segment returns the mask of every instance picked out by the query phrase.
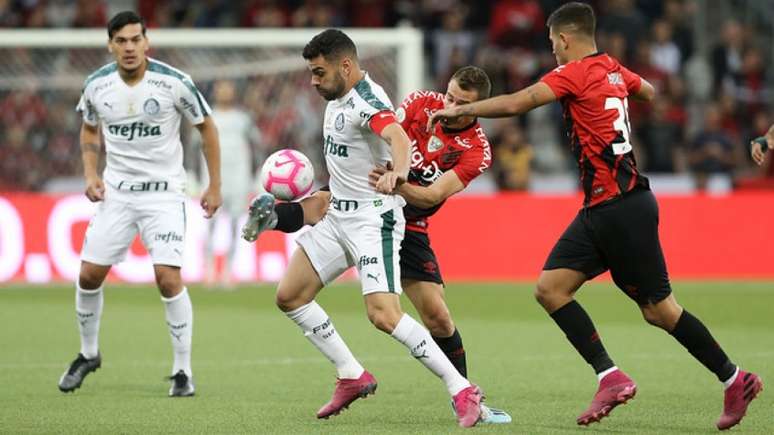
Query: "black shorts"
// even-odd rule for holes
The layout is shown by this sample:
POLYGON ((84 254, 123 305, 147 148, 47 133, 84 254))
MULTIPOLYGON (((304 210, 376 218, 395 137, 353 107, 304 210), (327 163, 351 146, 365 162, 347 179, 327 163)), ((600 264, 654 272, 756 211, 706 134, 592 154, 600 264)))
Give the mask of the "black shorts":
POLYGON ((437 283, 443 285, 443 281, 435 254, 431 247, 428 235, 421 232, 406 230, 404 238, 401 245, 400 256, 401 279, 407 279, 437 283))
POLYGON ((562 235, 551 251, 543 269, 548 270, 566 268, 584 272, 589 280, 609 269, 616 285, 639 305, 658 302, 666 298, 671 292, 666 266, 658 235, 659 214, 656 199, 650 190, 636 189, 617 200, 581 210, 562 235))

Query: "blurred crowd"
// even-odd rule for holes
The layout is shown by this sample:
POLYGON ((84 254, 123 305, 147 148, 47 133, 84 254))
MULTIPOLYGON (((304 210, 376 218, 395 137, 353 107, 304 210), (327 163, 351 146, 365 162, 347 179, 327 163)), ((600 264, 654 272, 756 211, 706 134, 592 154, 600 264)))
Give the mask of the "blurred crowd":
MULTIPOLYGON (((726 17, 717 29, 696 29, 697 2, 693 0, 590 0, 598 14, 598 46, 655 85, 659 94, 652 104, 629 103, 637 161, 645 173, 692 174, 699 188, 714 174, 728 175, 736 185, 749 186, 768 183, 774 174, 771 158, 765 168, 753 167, 748 151, 749 139, 762 134, 772 123, 772 82, 765 66, 771 63, 771 40, 762 38, 753 27, 742 24, 733 17, 726 17), (697 42, 702 34, 707 39, 704 49, 697 42)), ((427 86, 444 91, 449 76, 462 65, 474 64, 486 69, 493 81, 493 94, 515 91, 537 80, 556 65, 548 40, 545 19, 562 0, 297 0, 293 1, 259 0, 232 2, 225 0, 15 0, 0 0, 0 28, 104 27, 109 16, 122 9, 134 8, 146 19, 150 28, 211 27, 418 27, 425 35, 427 86)), ((0 190, 41 190, 49 178, 80 174, 80 160, 77 132, 81 121, 72 110, 78 98, 77 90, 55 99, 33 89, 0 90, 0 190)), ((559 106, 555 104, 522 117, 484 123, 494 149, 493 179, 501 190, 526 190, 534 174, 566 174, 574 168, 564 137, 559 106)), ((260 130, 263 144, 254 144, 256 160, 272 150, 299 141, 310 141, 319 132, 295 128, 314 115, 297 112, 318 107, 298 100, 312 101, 316 95, 297 92, 307 84, 302 74, 295 79, 252 84, 241 90, 242 106, 251 114, 260 130), (268 106, 264 101, 294 101, 298 104, 268 106)), ((201 89, 208 95, 211 86, 204 84, 201 89)))

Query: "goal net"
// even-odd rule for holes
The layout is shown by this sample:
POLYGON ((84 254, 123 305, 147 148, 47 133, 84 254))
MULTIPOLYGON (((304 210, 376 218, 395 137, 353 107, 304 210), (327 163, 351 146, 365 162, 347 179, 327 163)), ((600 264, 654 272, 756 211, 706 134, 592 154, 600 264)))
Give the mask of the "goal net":
MULTIPOLYGON (((195 29, 186 30, 148 29, 151 49, 149 55, 188 73, 211 103, 212 84, 219 79, 231 79, 237 87, 239 104, 253 117, 261 133, 260 144, 255 144, 256 163, 273 150, 290 147, 300 149, 322 168, 321 128, 324 102, 309 83, 310 77, 301 54, 303 46, 321 29, 195 29)), ((80 176, 78 133, 80 122, 74 110, 85 78, 97 68, 113 60, 106 47, 107 37, 105 30, 0 30, 0 52, 4 60, 0 65, 0 94, 3 127, 12 143, 27 151, 30 165, 40 169, 26 172, 16 190, 68 190, 66 179, 80 176)), ((388 93, 394 104, 399 104, 402 98, 422 85, 422 60, 421 35, 415 28, 392 29, 350 29, 345 31, 357 44, 362 66, 388 93)), ((186 166, 196 165, 196 159, 187 158, 186 166)), ((184 133, 184 144, 190 132, 188 127, 184 133)), ((81 188, 80 179, 73 186, 81 188)))

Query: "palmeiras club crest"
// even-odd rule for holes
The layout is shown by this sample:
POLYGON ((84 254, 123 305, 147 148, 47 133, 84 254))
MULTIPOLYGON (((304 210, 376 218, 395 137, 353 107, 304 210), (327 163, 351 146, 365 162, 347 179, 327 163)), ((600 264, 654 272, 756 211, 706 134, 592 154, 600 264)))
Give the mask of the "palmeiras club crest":
POLYGON ((155 115, 159 113, 160 109, 160 104, 156 99, 151 97, 144 102, 143 106, 143 110, 145 114, 150 115, 155 115))

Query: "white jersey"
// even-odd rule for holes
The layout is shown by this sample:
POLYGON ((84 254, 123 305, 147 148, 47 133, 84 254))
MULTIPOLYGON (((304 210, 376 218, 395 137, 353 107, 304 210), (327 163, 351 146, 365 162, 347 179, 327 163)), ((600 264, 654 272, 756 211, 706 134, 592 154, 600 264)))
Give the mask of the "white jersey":
POLYGON ((188 75, 166 64, 147 57, 147 68, 141 81, 132 86, 127 85, 120 76, 115 62, 104 66, 87 77, 77 110, 82 112, 83 122, 92 126, 100 125, 106 146, 107 160, 103 177, 108 189, 108 193, 128 199, 142 192, 164 192, 183 194, 186 178, 183 162, 183 152, 180 136, 180 126, 182 114, 194 125, 204 123, 204 116, 210 115, 210 108, 188 75))
POLYGON ((329 102, 326 108, 323 131, 324 137, 324 154, 330 178, 329 187, 334 198, 342 200, 373 200, 386 206, 403 205, 402 198, 378 193, 369 184, 368 174, 377 165, 384 165, 391 160, 390 145, 370 129, 369 122, 372 117, 382 112, 393 112, 393 107, 385 91, 366 74, 347 94, 340 98, 329 102))

